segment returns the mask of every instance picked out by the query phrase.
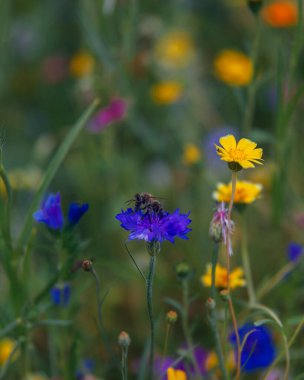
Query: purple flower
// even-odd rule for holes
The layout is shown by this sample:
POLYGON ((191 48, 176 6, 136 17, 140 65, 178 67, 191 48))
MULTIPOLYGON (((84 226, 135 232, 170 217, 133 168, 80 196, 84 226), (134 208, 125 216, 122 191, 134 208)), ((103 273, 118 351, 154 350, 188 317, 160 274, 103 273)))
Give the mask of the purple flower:
POLYGON ((300 259, 299 258, 303 255, 303 246, 297 243, 293 242, 291 242, 288 246, 288 257, 289 261, 296 262, 300 259))
POLYGON ((121 223, 121 227, 131 232, 130 233, 128 239, 131 240, 144 240, 147 242, 153 242, 157 241, 160 242, 167 240, 174 244, 174 238, 177 237, 188 240, 187 233, 191 231, 187 226, 192 222, 188 217, 190 213, 186 214, 180 214, 179 209, 175 210, 172 214, 168 212, 161 211, 157 213, 155 212, 135 211, 129 207, 126 211, 122 210, 116 217, 121 223))
POLYGON ((110 101, 109 105, 103 108, 96 114, 94 118, 92 118, 87 128, 90 132, 97 133, 104 129, 107 126, 112 123, 117 122, 121 120, 125 117, 127 109, 127 102, 122 98, 115 98, 110 101))
POLYGON ((69 284, 64 284, 63 286, 61 285, 57 285, 53 287, 50 291, 50 293, 51 299, 54 305, 63 306, 67 306, 69 302, 71 289, 69 284))
MULTIPOLYGON (((39 223, 43 223, 47 225, 50 229, 55 230, 62 230, 64 225, 64 218, 62 210, 60 193, 59 192, 55 194, 50 193, 42 204, 41 208, 33 214, 34 219, 39 223)), ((85 212, 88 210, 89 206, 87 203, 79 204, 74 202, 70 204, 68 214, 68 223, 66 227, 73 226, 77 224, 85 212)))
POLYGON ((82 217, 84 213, 86 213, 89 207, 88 203, 81 204, 74 202, 70 204, 68 214, 68 221, 70 225, 76 225, 82 217))
MULTIPOLYGON (((155 375, 163 380, 167 380, 166 372, 168 368, 173 366, 175 369, 179 369, 185 371, 188 376, 195 376, 196 372, 195 373, 195 368, 193 364, 190 360, 184 359, 179 361, 175 364, 176 360, 174 358, 165 356, 167 357, 157 357, 155 361, 154 366, 155 375)), ((204 376, 206 373, 205 363, 208 355, 206 350, 201 347, 196 347, 193 351, 194 356, 196 360, 198 368, 200 372, 199 375, 204 376)))
MULTIPOLYGON (((271 365, 274 360, 276 356, 276 352, 272 336, 268 328, 264 325, 260 326, 255 326, 251 323, 247 323, 239 329, 240 340, 242 343, 247 335, 247 338, 243 347, 241 355, 241 367, 243 372, 247 373, 251 373, 255 371, 264 369, 271 365), (250 333, 249 335, 246 334, 250 333)), ((230 337, 231 343, 236 347, 236 338, 233 332, 230 337)))
POLYGON ((51 229, 56 230, 61 230, 63 226, 63 222, 64 222, 62 209, 61 204, 61 200, 60 193, 55 194, 49 194, 48 196, 42 204, 41 209, 37 211, 33 214, 34 219, 39 223, 43 223, 51 229))

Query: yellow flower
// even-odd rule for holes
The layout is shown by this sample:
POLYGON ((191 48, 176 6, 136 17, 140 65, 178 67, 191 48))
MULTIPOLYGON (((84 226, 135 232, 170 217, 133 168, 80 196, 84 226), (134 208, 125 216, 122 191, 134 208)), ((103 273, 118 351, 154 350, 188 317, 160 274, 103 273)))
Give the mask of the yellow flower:
POLYGON ((172 31, 167 34, 160 39, 155 48, 155 53, 157 61, 161 64, 170 68, 176 69, 185 67, 192 59, 194 55, 194 49, 192 40, 186 32, 182 31, 172 31))
POLYGON ((297 7, 293 2, 287 1, 277 1, 272 3, 265 6, 262 11, 262 17, 266 23, 275 28, 283 28, 297 25, 298 19, 298 11, 297 7))
POLYGON ((78 78, 80 78, 88 75, 92 73, 94 66, 95 62, 93 56, 87 52, 83 51, 82 51, 73 56, 73 57, 70 62, 70 71, 72 75, 78 78))
MULTIPOLYGON (((237 181, 235 195, 234 199, 234 203, 243 203, 248 204, 254 202, 259 196, 261 192, 262 188, 262 184, 257 184, 247 181, 237 181)), ((217 188, 215 192, 213 192, 213 197, 216 201, 229 203, 232 193, 232 183, 230 182, 229 184, 225 184, 221 183, 217 184, 217 188)))
MULTIPOLYGON (((0 340, 0 366, 6 365, 5 364, 10 357, 12 353, 14 350, 16 343, 14 340, 8 338, 4 338, 0 340)), ((12 360, 16 360, 17 356, 19 354, 17 350, 11 359, 12 360)))
MULTIPOLYGON (((217 355, 217 354, 213 351, 208 354, 205 364, 205 368, 208 372, 213 370, 214 369, 219 366, 219 363, 217 355)), ((226 360, 226 367, 230 373, 235 367, 235 359, 234 352, 232 349, 230 352, 229 350, 226 360)))
MULTIPOLYGON (((262 164, 262 158, 263 150, 260 148, 256 148, 257 144, 248 139, 242 138, 237 144, 234 135, 227 135, 220 138, 219 142, 222 146, 215 145, 218 154, 222 160, 232 164, 232 166, 237 167, 233 170, 239 170, 243 168, 247 169, 248 168, 254 167, 253 163, 258 164, 262 164)), ((229 165, 230 169, 232 167, 229 165)))
POLYGON ((153 99, 155 103, 160 104, 169 104, 173 103, 177 101, 181 98, 182 92, 182 86, 180 83, 173 81, 166 81, 157 84, 152 87, 151 92, 152 99, 153 99))
POLYGON ((174 368, 170 367, 167 370, 167 380, 187 380, 187 378, 186 373, 182 370, 175 370, 174 368))
POLYGON ((195 164, 200 161, 201 157, 201 152, 199 148, 194 144, 186 144, 184 148, 183 157, 183 163, 187 165, 191 165, 195 164))
MULTIPOLYGON (((227 269, 219 264, 217 263, 215 273, 215 287, 221 289, 226 289, 228 286, 228 274, 227 269)), ((244 273, 242 267, 238 267, 230 272, 230 288, 233 289, 238 287, 242 287, 246 285, 246 282, 244 278, 244 273)), ((203 285, 207 287, 211 287, 212 279, 212 264, 208 263, 206 267, 206 272, 201 278, 203 285)))
POLYGON ((253 66, 252 62, 249 57, 242 53, 237 51, 231 50, 224 50, 219 53, 215 59, 214 64, 214 68, 216 76, 221 80, 227 84, 233 86, 244 86, 248 85, 251 81, 253 76, 253 66))

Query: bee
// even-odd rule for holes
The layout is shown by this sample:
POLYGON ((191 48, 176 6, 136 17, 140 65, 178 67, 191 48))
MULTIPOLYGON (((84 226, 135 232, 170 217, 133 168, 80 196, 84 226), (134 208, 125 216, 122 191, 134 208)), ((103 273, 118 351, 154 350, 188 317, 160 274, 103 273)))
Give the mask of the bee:
POLYGON ((136 193, 133 198, 126 203, 134 203, 134 209, 136 212, 142 210, 140 211, 144 211, 148 214, 151 214, 152 212, 157 213, 161 213, 163 210, 162 206, 159 200, 151 194, 149 193, 136 193))

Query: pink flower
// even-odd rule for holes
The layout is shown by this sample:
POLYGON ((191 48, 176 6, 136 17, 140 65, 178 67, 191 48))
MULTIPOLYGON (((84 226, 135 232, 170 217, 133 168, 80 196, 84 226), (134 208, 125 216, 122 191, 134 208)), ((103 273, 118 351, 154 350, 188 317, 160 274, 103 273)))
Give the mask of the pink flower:
POLYGON ((127 103, 125 99, 121 98, 115 98, 110 101, 109 105, 99 110, 99 111, 91 120, 87 127, 88 130, 93 133, 98 133, 111 123, 117 122, 124 119, 126 115, 127 111, 127 103))

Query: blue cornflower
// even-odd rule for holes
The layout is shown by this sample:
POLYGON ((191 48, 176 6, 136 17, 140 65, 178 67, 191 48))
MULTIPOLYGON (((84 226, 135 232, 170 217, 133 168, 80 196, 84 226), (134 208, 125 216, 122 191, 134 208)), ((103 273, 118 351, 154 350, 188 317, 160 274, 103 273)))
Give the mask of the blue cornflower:
MULTIPOLYGON (((264 325, 260 326, 254 326, 253 323, 247 323, 238 330, 241 342, 243 342, 245 338, 246 334, 250 333, 247 337, 246 341, 242 350, 241 357, 241 367, 243 372, 251 373, 257 370, 261 370, 266 368, 271 365, 274 360, 276 356, 276 352, 272 336, 268 328, 264 325)), ((236 349, 236 338, 233 332, 230 337, 230 340, 236 349)))
POLYGON ((81 204, 74 202, 72 202, 69 207, 68 216, 68 221, 70 225, 76 225, 79 221, 85 212, 87 212, 87 211, 89 207, 88 203, 81 204))
MULTIPOLYGON (((34 219, 39 223, 44 223, 48 227, 53 230, 62 230, 64 226, 64 218, 61 203, 61 197, 59 192, 55 194, 49 194, 42 204, 40 210, 36 211, 33 215, 34 219)), ((69 207, 68 216, 68 226, 73 226, 77 224, 85 212, 88 210, 89 206, 87 203, 81 204, 75 203, 71 203, 69 207)))
POLYGON ((34 219, 39 223, 43 223, 47 225, 50 229, 57 230, 61 230, 63 226, 64 221, 62 209, 61 204, 61 197, 59 192, 55 194, 50 194, 43 202, 40 210, 36 211, 33 215, 34 219))
POLYGON ((303 246, 297 243, 293 242, 291 242, 288 246, 288 257, 289 261, 296 262, 303 254, 304 253, 303 246))
POLYGON ((69 284, 65 283, 64 285, 57 285, 53 287, 50 291, 50 293, 51 299, 54 305, 63 306, 67 306, 69 302, 70 299, 71 289, 69 284))
POLYGON ((136 211, 129 207, 126 211, 122 210, 116 217, 121 223, 121 227, 131 232, 130 233, 128 239, 131 240, 143 240, 147 242, 162 242, 167 240, 174 244, 174 238, 177 237, 188 240, 187 233, 191 231, 187 226, 192 222, 188 217, 190 213, 184 214, 180 214, 179 209, 175 210, 172 214, 164 211, 156 212, 148 212, 141 210, 136 211))

